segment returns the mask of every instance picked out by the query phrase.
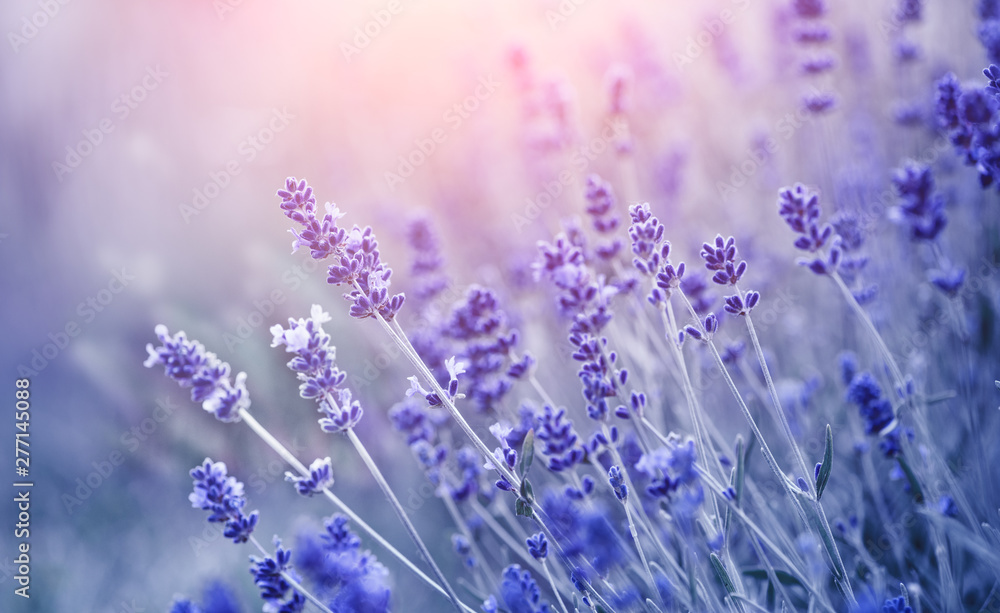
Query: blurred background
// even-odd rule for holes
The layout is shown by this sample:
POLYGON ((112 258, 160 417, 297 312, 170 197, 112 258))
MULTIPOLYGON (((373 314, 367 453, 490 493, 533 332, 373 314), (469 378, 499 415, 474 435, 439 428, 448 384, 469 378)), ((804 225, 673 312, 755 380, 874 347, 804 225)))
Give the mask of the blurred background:
MULTIPOLYGON (((339 494, 410 554, 395 519, 344 442, 320 435, 311 403, 299 399, 282 351, 271 349, 269 327, 324 304, 343 369, 358 372, 385 360, 359 392, 367 409, 361 432, 379 458, 408 457, 401 438, 389 427, 385 412, 408 389, 406 364, 391 358, 375 324, 348 320, 345 305, 304 253, 290 254, 291 236, 274 194, 288 175, 309 179, 320 202, 335 201, 347 214, 343 222, 374 226, 398 288, 407 290, 406 221, 425 214, 441 235, 446 269, 458 287, 485 282, 529 305, 517 313, 529 347, 552 307, 529 283, 536 242, 557 232, 561 218, 582 213, 582 180, 593 171, 613 181, 623 204, 648 200, 689 258, 715 232, 737 235, 747 258, 776 285, 795 271, 789 237, 775 215, 775 190, 796 180, 820 186, 833 198, 863 183, 888 185, 889 170, 904 156, 935 150, 929 120, 934 80, 947 70, 974 81, 987 61, 975 34, 975 2, 927 2, 922 22, 901 27, 889 2, 834 3, 828 19, 836 34, 827 48, 838 62, 832 76, 813 81, 799 73, 800 50, 790 43, 790 3, 768 0, 677 2, 379 0, 370 2, 219 0, 126 3, 19 0, 0 6, 6 45, 0 52, 0 288, 4 333, 0 363, 10 408, 16 377, 31 379, 31 602, 13 597, 14 506, 0 504, 0 611, 165 611, 176 593, 197 597, 213 579, 227 581, 249 611, 259 607, 245 563, 250 550, 223 540, 188 503, 189 469, 209 455, 246 483, 249 508, 261 509, 260 535, 285 537, 333 512, 325 501, 299 498, 281 478, 286 468, 244 426, 219 424, 160 373, 141 367, 156 323, 187 332, 248 376, 254 415, 304 459, 333 456, 339 494), (801 95, 818 90, 835 93, 838 107, 820 121, 802 114, 801 95), (624 82, 628 134, 615 131, 614 89, 624 82), (919 61, 900 68, 893 51, 903 38, 919 45, 919 61)), ((441 602, 372 546, 392 573, 398 610, 431 610, 441 602)), ((383 464, 401 496, 422 505, 419 471, 408 461, 383 464)), ((447 551, 448 536, 431 512, 414 514, 428 541, 447 551)), ((1 457, 13 458, 14 417, 6 409, 0 426, 1 457)), ((542 366, 544 376, 573 378, 572 369, 542 366)), ((800 333, 792 320, 781 334, 800 333)))

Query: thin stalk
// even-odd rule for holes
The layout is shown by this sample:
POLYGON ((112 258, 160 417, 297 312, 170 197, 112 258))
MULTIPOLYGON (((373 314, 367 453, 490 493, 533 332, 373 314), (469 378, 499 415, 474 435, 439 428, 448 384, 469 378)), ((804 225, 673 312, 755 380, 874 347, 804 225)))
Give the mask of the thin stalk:
POLYGON ((668 343, 672 350, 679 369, 681 373, 681 377, 690 415, 695 431, 696 436, 701 453, 706 462, 710 462, 709 458, 715 457, 715 462, 711 464, 717 467, 720 475, 724 474, 716 453, 708 444, 704 426, 701 420, 695 394, 681 349, 676 343, 679 331, 671 304, 668 299, 665 311, 661 313, 663 324, 670 336, 668 343))
MULTIPOLYGON (((804 505, 797 501, 798 496, 780 470, 774 457, 726 368, 714 343, 709 338, 706 342, 710 346, 717 363, 746 418, 764 453, 766 460, 785 487, 787 493, 793 500, 808 525, 814 525, 823 541, 833 569, 838 576, 836 580, 838 586, 853 607, 856 603, 845 566, 838 550, 824 510, 815 498, 814 487, 810 487, 807 497, 816 521, 810 522, 804 505)), ((803 472, 803 479, 809 484, 809 472, 806 468, 778 400, 777 394, 752 323, 747 315, 747 325, 773 401, 777 412, 791 444, 803 472)), ((692 305, 685 295, 681 293, 692 315, 696 315, 692 305)))
MULTIPOLYGON (((381 314, 376 312, 376 318, 390 337, 406 355, 413 365, 438 396, 452 417, 469 438, 477 449, 517 491, 520 487, 520 479, 502 462, 498 462, 494 457, 492 452, 480 438, 461 414, 448 394, 441 386, 412 346, 398 322, 394 319, 391 324, 384 319, 381 314)), ((360 291, 356 283, 356 288, 360 291)))
MULTIPOLYGON (((435 581, 427 575, 408 558, 387 541, 382 535, 368 524, 344 502, 327 488, 322 488, 323 495, 354 523, 425 583, 430 587, 447 596, 447 592, 435 581)), ((240 417, 265 443, 302 476, 309 477, 310 473, 307 467, 303 464, 275 438, 245 409, 240 409, 240 417)), ((464 613, 478 613, 474 609, 463 604, 464 613)))
MULTIPOLYGON (((497 461, 493 454, 478 436, 461 414, 447 393, 441 386, 412 346, 398 322, 394 319, 391 325, 376 311, 376 317, 385 330, 410 360, 441 400, 452 416, 478 449, 504 478, 514 487, 515 491, 520 490, 521 481, 505 463, 497 461)), ((560 545, 538 513, 534 513, 534 518, 536 522, 563 555, 560 545)), ((614 613, 614 609, 595 591, 594 596, 609 613, 614 613)))
POLYGON ((563 613, 568 613, 568 610, 558 590, 552 574, 544 558, 541 563, 545 575, 548 580, 552 590, 563 613))
POLYGON ((438 566, 397 498, 365 447, 351 427, 345 431, 347 436, 366 465, 393 508, 408 534, 438 579, 457 610, 462 611, 462 604, 457 595, 438 566))
POLYGON ((628 505, 623 503, 623 507, 625 512, 631 536, 634 542, 643 566, 649 580, 649 587, 655 591, 655 581, 644 552, 636 530, 635 523, 629 510, 628 505))
POLYGON ((761 345, 749 313, 745 318, 748 331, 765 379, 773 407, 784 434, 792 450, 801 475, 808 485, 809 491, 812 496, 816 495, 815 485, 810 478, 811 473, 808 469, 799 447, 792 432, 791 427, 781 403, 763 352, 761 345))
MULTIPOLYGON (((458 529, 468 542, 474 556, 479 561, 482 577, 490 586, 495 586, 495 579, 496 575, 480 549, 467 524, 462 518, 459 510, 451 496, 447 491, 443 491, 440 497, 456 525, 458 529)), ((478 587, 482 588, 483 584, 478 587)))
POLYGON ((895 386, 905 390, 905 382, 902 372, 890 350, 868 314, 859 303, 838 273, 834 271, 829 275, 839 287, 849 305, 867 330, 891 372, 895 386))
MULTIPOLYGON (((723 493, 726 488, 719 482, 702 466, 696 463, 695 468, 699 475, 721 503, 750 529, 785 566, 791 573, 802 567, 803 562, 792 560, 783 553, 781 548, 768 537, 764 529, 746 515, 736 502, 726 498, 723 493)), ((655 426, 644 419, 645 423, 652 433, 669 449, 674 449, 676 445, 661 433, 655 429, 655 426)), ((799 577, 800 581, 810 592, 819 597, 818 593, 805 577, 799 577)), ((821 598, 824 607, 833 613, 834 609, 826 600, 821 598)), ((795 551, 790 545, 790 551, 795 551)), ((746 487, 750 487, 749 481, 746 487)))
POLYGON ((782 408, 754 326, 748 313, 746 319, 746 324, 772 400, 773 407, 778 416, 779 421, 801 471, 802 479, 806 482, 810 499, 809 503, 814 507, 822 537, 827 545, 826 549, 832 563, 840 577, 838 583, 842 583, 849 601, 854 601, 853 590, 848 579, 847 570, 839 551, 835 544, 832 531, 822 506, 816 498, 816 488, 794 436, 787 418, 782 408))

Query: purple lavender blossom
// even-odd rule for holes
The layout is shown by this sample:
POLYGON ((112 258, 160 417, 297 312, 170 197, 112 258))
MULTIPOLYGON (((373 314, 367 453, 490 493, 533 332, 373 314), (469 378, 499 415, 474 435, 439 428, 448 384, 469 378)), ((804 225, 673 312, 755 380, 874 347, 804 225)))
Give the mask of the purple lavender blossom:
POLYGON ((235 544, 246 542, 256 526, 259 514, 256 510, 247 515, 242 512, 246 503, 243 484, 234 477, 228 475, 225 463, 212 461, 207 457, 202 465, 193 468, 190 472, 193 482, 193 490, 189 497, 193 507, 210 511, 209 522, 224 523, 224 537, 232 539, 235 544))
POLYGON ((825 0, 793 0, 792 5, 794 12, 798 17, 806 19, 816 19, 823 16, 826 11, 825 0))
POLYGON ((911 239, 933 241, 945 227, 947 220, 945 215, 943 198, 935 193, 935 185, 933 175, 930 168, 910 161, 902 168, 897 170, 892 180, 902 202, 899 208, 905 221, 909 224, 911 239))
POLYGON ((716 272, 711 281, 719 285, 736 285, 741 279, 747 268, 747 263, 742 260, 736 265, 736 258, 737 252, 734 238, 723 239, 722 235, 717 235, 713 244, 703 243, 701 255, 708 270, 716 272))
POLYGON ((551 609, 548 604, 542 601, 540 589, 529 571, 521 569, 520 565, 514 564, 507 567, 501 574, 500 594, 510 613, 550 613, 551 609))
POLYGON ((526 543, 530 554, 535 560, 542 560, 546 558, 548 553, 548 541, 543 532, 540 532, 526 539, 526 543))
POLYGON ((260 596, 267 604, 265 608, 283 613, 298 613, 304 609, 306 602, 305 597, 291 586, 283 574, 291 571, 291 551, 281 547, 280 539, 275 538, 276 551, 273 557, 259 558, 251 555, 251 563, 250 572, 254 578, 254 582, 260 591, 260 596))
POLYGON ((623 503, 627 502, 628 494, 628 488, 621 467, 617 466, 612 466, 608 471, 609 482, 614 492, 617 499, 623 503))
MULTIPOLYGON (((586 211, 591 219, 593 227, 599 234, 611 236, 620 225, 620 218, 615 211, 616 200, 611 185, 596 174, 592 174, 587 177, 586 192, 587 207, 586 211)), ((622 241, 617 238, 608 238, 595 247, 595 254, 602 260, 610 260, 618 254, 622 246, 622 241)))
POLYGON ((562 408, 556 410, 546 404, 539 419, 539 426, 535 435, 537 439, 543 443, 543 454, 549 459, 548 466, 554 473, 569 469, 583 461, 585 457, 585 450, 579 445, 579 438, 573 427, 572 423, 566 416, 566 410, 562 408))
POLYGON ((155 332, 161 342, 161 346, 154 348, 152 344, 147 344, 148 359, 143 364, 148 368, 163 364, 166 376, 174 380, 183 388, 192 388, 191 397, 193 402, 201 402, 204 409, 223 422, 238 422, 241 418, 240 412, 250 407, 249 395, 245 385, 246 374, 241 372, 236 376, 235 381, 230 380, 230 365, 219 360, 215 354, 207 351, 199 341, 188 341, 184 332, 179 332, 171 338, 165 325, 156 325, 155 332))
POLYGON ((821 212, 818 193, 799 183, 779 190, 778 198, 779 214, 794 232, 800 235, 794 243, 796 248, 814 255, 811 259, 800 260, 798 264, 807 266, 816 274, 830 274, 838 269, 842 252, 839 243, 839 239, 835 239, 833 226, 826 224, 820 225, 819 219, 821 212), (822 249, 829 245, 829 250, 825 259, 820 253, 822 249))
POLYGON ((276 323, 270 330, 273 336, 272 347, 285 346, 287 352, 297 354, 287 365, 295 373, 300 383, 300 396, 317 402, 324 416, 319 421, 321 428, 330 433, 345 431, 356 426, 363 414, 360 404, 354 400, 349 389, 342 387, 347 375, 338 368, 335 362, 336 349, 330 344, 331 338, 322 328, 322 324, 330 321, 330 316, 318 305, 313 305, 309 319, 290 319, 286 330, 276 323))
POLYGON ((322 220, 317 219, 315 208, 316 202, 311 189, 304 180, 298 181, 293 177, 286 179, 286 189, 278 190, 277 195, 282 198, 281 207, 286 216, 304 226, 301 232, 291 231, 295 239, 293 243, 293 254, 299 247, 308 246, 314 259, 321 260, 331 257, 336 261, 329 268, 328 283, 339 286, 346 285, 352 289, 343 296, 353 302, 350 312, 351 316, 360 319, 379 316, 388 321, 393 319, 402 306, 405 298, 403 294, 388 295, 392 270, 381 262, 378 245, 371 227, 361 228, 356 225, 349 231, 336 226, 337 220, 344 216, 335 205, 327 204, 327 212, 322 220))
POLYGON ((288 472, 285 473, 285 480, 294 484, 299 494, 306 496, 311 496, 320 493, 325 489, 332 487, 334 480, 332 474, 331 458, 316 459, 309 467, 310 477, 301 477, 288 472))
POLYGON ((295 566, 316 589, 315 593, 333 612, 348 611, 363 613, 389 613, 391 592, 388 586, 388 571, 371 552, 363 549, 361 539, 350 530, 347 518, 338 513, 324 520, 324 531, 318 535, 311 531, 304 531, 299 534, 296 541, 295 566))

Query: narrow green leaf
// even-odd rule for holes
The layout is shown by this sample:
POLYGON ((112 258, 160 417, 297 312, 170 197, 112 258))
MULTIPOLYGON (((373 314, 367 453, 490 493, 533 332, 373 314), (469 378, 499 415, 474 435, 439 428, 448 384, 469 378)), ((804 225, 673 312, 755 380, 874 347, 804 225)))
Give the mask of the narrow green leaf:
POLYGON ((520 493, 521 497, 529 504, 534 503, 533 491, 532 487, 530 483, 527 479, 522 479, 521 484, 520 493))
POLYGON ((533 429, 530 429, 525 436, 521 449, 518 470, 519 474, 522 478, 529 472, 534 456, 534 433, 533 429))
POLYGON ((833 436, 831 426, 827 423, 826 430, 826 439, 824 457, 816 481, 817 500, 821 499, 821 497, 826 487, 830 477, 832 468, 833 446, 833 436))
POLYGON ((919 504, 923 503, 924 499, 923 492, 918 479, 906 459, 903 455, 899 455, 896 459, 900 467, 903 471, 910 485, 912 494, 915 502, 919 504))
POLYGON ((527 503, 524 499, 518 498, 515 503, 515 507, 516 515, 530 518, 533 517, 533 509, 531 505, 527 503))
POLYGON ((645 602, 648 611, 650 611, 653 613, 662 613, 662 609, 659 608, 651 599, 647 598, 645 602))
MULTIPOLYGON (((783 570, 774 569, 774 572, 776 577, 781 584, 791 586, 797 585, 804 588, 806 587, 798 578, 783 570)), ((762 580, 769 580, 768 574, 766 569, 749 569, 743 571, 743 575, 752 578, 762 580)))
POLYGON ((717 575, 725 588, 728 594, 732 595, 736 593, 736 588, 729 574, 718 555, 713 552, 710 555, 710 559, 717 575))

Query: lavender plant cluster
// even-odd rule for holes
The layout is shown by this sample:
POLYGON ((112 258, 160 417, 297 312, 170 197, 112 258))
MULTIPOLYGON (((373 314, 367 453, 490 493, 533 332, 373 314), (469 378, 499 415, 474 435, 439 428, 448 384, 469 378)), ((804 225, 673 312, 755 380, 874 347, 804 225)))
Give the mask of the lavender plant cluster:
MULTIPOLYGON (((458 241, 425 216, 392 233, 407 237, 410 261, 389 267, 372 226, 342 225, 342 218, 364 220, 364 210, 319 201, 308 180, 290 176, 275 194, 275 241, 283 215, 292 222, 292 251, 305 250, 324 272, 329 297, 303 317, 272 323, 272 346, 299 387, 301 424, 327 434, 332 452, 321 458, 297 458, 267 428, 271 401, 251 400, 253 373, 239 373, 200 343, 157 325, 145 366, 158 367, 226 428, 247 426, 288 465, 286 480, 299 495, 332 504, 322 532, 258 539, 263 517, 251 510, 237 470, 210 458, 192 469, 191 503, 237 547, 254 548, 247 569, 266 612, 409 611, 407 594, 393 588, 399 573, 431 594, 436 610, 530 613, 758 611, 901 612, 1000 611, 1000 455, 995 447, 1000 369, 997 350, 1000 138, 1000 67, 1000 9, 991 1, 977 4, 978 33, 989 62, 966 75, 967 61, 919 80, 917 112, 895 115, 891 161, 872 162, 865 186, 836 171, 855 153, 833 134, 836 117, 856 113, 858 105, 840 92, 833 8, 822 0, 790 0, 782 13, 803 93, 790 95, 811 123, 798 143, 809 151, 780 170, 779 185, 760 184, 737 195, 756 219, 751 228, 734 212, 713 221, 687 219, 643 182, 642 125, 626 94, 643 77, 618 68, 608 77, 607 114, 640 136, 621 139, 602 165, 569 180, 558 227, 544 228, 534 247, 493 227, 475 230, 503 246, 504 273, 449 297, 461 268, 448 260, 458 241), (342 326, 357 326, 391 344, 401 358, 382 376, 394 400, 352 387, 360 356, 338 354, 335 343, 342 326), (362 465, 400 524, 393 532, 366 523, 366 501, 340 498, 337 479, 362 465), (425 479, 436 500, 420 509, 400 503, 398 473, 425 479), (397 452, 391 457, 370 454, 372 417, 385 416, 397 452), (945 138, 949 149, 930 162, 903 143, 928 143, 945 138), (424 511, 436 514, 434 532, 412 520, 424 511), (785 285, 799 292, 789 304, 776 298, 785 285), (892 195, 889 207, 873 205, 885 189, 892 195), (357 462, 337 462, 350 451, 357 462)), ((897 72, 927 76, 913 34, 928 8, 919 0, 888 2, 894 30, 882 43, 897 72)), ((554 119, 561 135, 523 153, 531 161, 565 155, 576 130, 564 96, 548 95, 531 116, 554 119)), ((225 587, 213 583, 201 600, 178 596, 170 612, 243 610, 225 587)), ((525 141, 538 144, 537 126, 526 120, 525 141)), ((515 53, 515 70, 526 71, 524 49, 515 53)))

